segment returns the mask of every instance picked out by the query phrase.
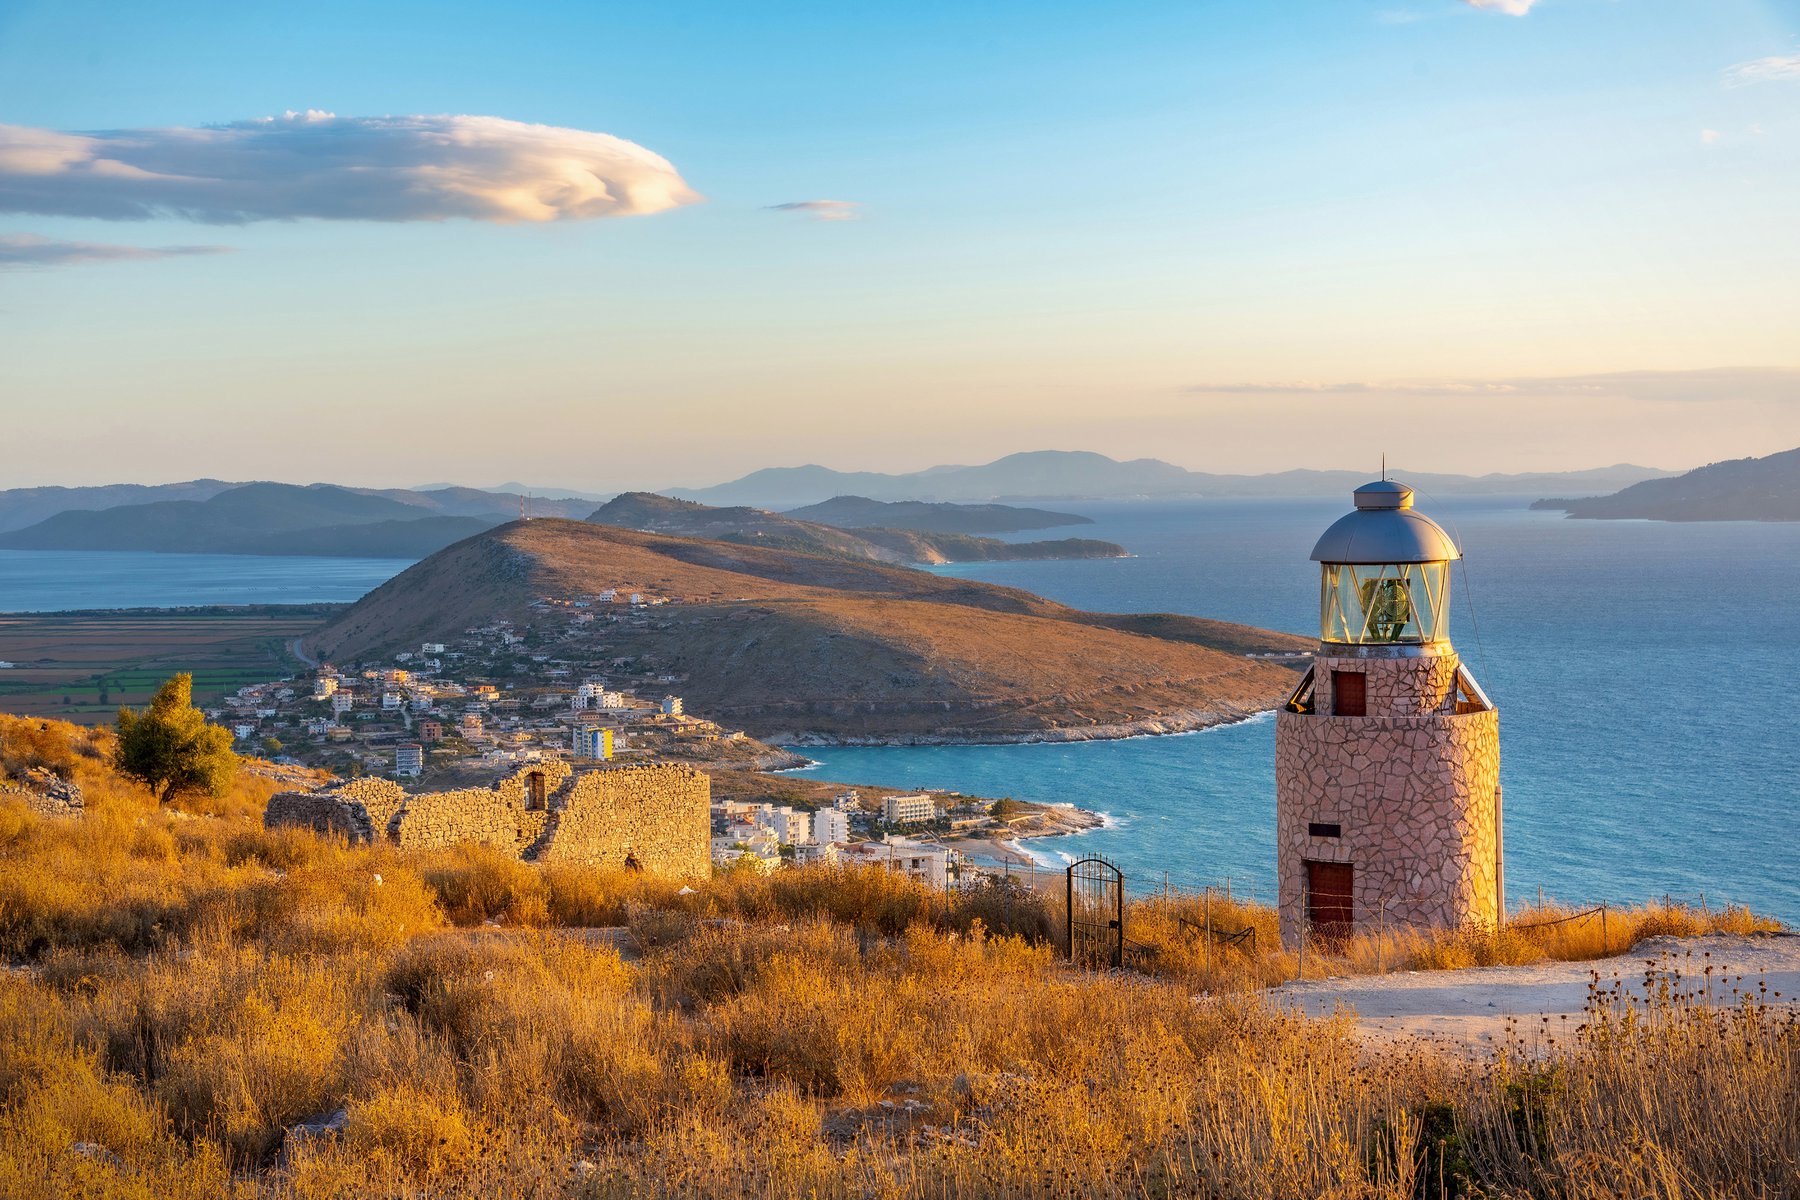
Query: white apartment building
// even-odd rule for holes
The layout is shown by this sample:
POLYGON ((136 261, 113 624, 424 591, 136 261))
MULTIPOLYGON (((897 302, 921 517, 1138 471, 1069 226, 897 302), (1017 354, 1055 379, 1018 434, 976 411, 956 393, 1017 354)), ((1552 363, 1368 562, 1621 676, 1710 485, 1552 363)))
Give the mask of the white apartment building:
POLYGON ((665 695, 660 704, 660 711, 665 716, 679 716, 683 714, 683 702, 681 697, 673 695, 665 695))
POLYGON ((354 705, 354 696, 348 692, 337 691, 330 697, 333 714, 341 714, 351 710, 354 705))
POLYGON ((312 693, 314 700, 323 700, 331 698, 338 691, 338 681, 335 677, 328 676, 315 679, 312 693))
POLYGON ((836 843, 844 843, 849 841, 849 821, 846 812, 835 809, 822 809, 812 814, 811 840, 814 844, 825 845, 836 843))
POLYGON ((947 887, 950 853, 943 848, 890 834, 883 841, 858 843, 840 848, 840 861, 882 866, 918 879, 935 889, 947 887))
POLYGON ((396 761, 395 774, 403 776, 417 777, 422 773, 423 761, 423 747, 417 743, 403 743, 396 748, 396 761))
POLYGON ((769 823, 779 842, 790 845, 798 845, 812 840, 811 813, 784 806, 774 808, 769 815, 769 823))
POLYGON ((883 820, 890 824, 911 824, 928 822, 935 819, 936 807, 932 798, 926 794, 887 796, 883 801, 883 820))

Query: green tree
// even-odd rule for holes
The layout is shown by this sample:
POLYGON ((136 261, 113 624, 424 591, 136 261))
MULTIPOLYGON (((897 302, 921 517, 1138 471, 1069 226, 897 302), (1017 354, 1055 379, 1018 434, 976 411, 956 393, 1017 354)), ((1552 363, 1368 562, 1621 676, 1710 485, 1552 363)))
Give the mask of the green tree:
POLYGON ((147 709, 141 712, 121 707, 117 720, 118 745, 114 764, 121 772, 146 783, 163 803, 180 792, 203 792, 220 797, 230 788, 239 758, 231 749, 232 738, 228 730, 207 724, 204 715, 191 704, 192 678, 187 672, 170 677, 153 696, 147 709))

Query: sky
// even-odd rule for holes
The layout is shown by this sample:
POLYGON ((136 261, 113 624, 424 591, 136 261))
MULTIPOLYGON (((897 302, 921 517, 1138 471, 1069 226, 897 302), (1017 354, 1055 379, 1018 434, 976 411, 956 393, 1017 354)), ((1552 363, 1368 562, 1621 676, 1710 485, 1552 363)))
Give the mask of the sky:
POLYGON ((215 4, 0 1, 0 487, 222 477, 383 485, 517 481, 598 491, 710 484, 774 464, 901 471, 1050 447, 1163 459, 1200 471, 1262 471, 1396 463, 1432 471, 1538 471, 1630 462, 1673 469, 1800 446, 1800 0, 1334 0, 1065 3, 401 3, 215 4))

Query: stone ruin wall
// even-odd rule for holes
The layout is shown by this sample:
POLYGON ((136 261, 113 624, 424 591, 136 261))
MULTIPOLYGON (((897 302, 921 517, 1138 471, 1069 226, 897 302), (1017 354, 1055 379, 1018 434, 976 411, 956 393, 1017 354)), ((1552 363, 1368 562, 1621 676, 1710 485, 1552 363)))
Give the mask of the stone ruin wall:
POLYGON ((703 879, 710 875, 710 778, 699 771, 679 765, 594 771, 580 777, 570 791, 541 857, 545 860, 623 867, 629 857, 647 871, 690 879, 703 879))
MULTIPOLYGON (((1351 863, 1355 865, 1353 918, 1358 927, 1406 923, 1446 927, 1494 924, 1498 918, 1498 713, 1486 712, 1338 717, 1281 712, 1277 714, 1277 842, 1283 943, 1293 945, 1301 925, 1307 860, 1351 863), (1311 837, 1311 822, 1337 823, 1342 829, 1339 838, 1311 837)), ((1369 672, 1368 707, 1371 714, 1416 707, 1419 686, 1440 681, 1453 688, 1457 658, 1452 654, 1419 659, 1319 659, 1320 674, 1328 680, 1330 669, 1365 669, 1369 672)))
POLYGON ((297 825, 359 841, 386 840, 404 849, 432 849, 473 842, 494 846, 528 859, 626 867, 628 858, 648 872, 698 880, 710 874, 710 779, 704 773, 682 766, 636 766, 601 769, 576 775, 566 762, 548 760, 520 769, 489 787, 411 794, 384 778, 349 780, 319 792, 278 794, 269 801, 265 825, 297 825), (529 776, 545 775, 546 808, 531 808, 529 776))

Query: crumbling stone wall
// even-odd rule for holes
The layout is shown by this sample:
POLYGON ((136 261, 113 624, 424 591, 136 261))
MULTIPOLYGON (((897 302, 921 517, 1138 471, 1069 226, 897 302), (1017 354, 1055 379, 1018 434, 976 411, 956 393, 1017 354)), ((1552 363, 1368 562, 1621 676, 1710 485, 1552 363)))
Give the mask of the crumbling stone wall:
POLYGON ((403 848, 428 849, 472 842, 496 846, 530 860, 550 859, 606 866, 634 866, 653 873, 699 879, 710 873, 710 778, 683 766, 629 766, 574 773, 567 763, 550 760, 523 767, 488 787, 410 794, 392 781, 376 779, 349 780, 319 792, 279 794, 268 803, 266 825, 294 824, 360 841, 383 839, 403 848), (533 802, 533 775, 541 776, 542 807, 533 802))
POLYGON ((677 765, 598 770, 582 775, 570 790, 565 805, 557 812, 541 856, 546 860, 579 862, 608 866, 636 865, 647 871, 697 880, 710 875, 710 778, 700 771, 677 765))

